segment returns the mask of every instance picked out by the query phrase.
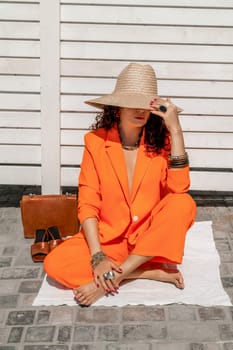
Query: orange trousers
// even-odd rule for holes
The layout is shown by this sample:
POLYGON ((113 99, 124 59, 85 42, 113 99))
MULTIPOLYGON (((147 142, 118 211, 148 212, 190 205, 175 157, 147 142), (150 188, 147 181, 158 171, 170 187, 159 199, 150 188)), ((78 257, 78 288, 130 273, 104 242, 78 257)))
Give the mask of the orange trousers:
MULTIPOLYGON (((195 218, 196 208, 195 201, 186 193, 184 194, 170 194, 163 198, 155 208, 151 212, 149 228, 145 231, 139 234, 134 245, 130 244, 126 235, 118 237, 112 241, 102 244, 102 249, 108 257, 118 264, 120 264, 126 259, 129 254, 134 254, 154 257, 149 261, 180 264, 183 257, 186 233, 193 223, 195 218)), ((50 253, 46 258, 44 262, 44 268, 46 273, 55 280, 70 288, 74 288, 93 281, 93 274, 90 262, 91 256, 83 233, 79 233, 65 241, 50 253)))

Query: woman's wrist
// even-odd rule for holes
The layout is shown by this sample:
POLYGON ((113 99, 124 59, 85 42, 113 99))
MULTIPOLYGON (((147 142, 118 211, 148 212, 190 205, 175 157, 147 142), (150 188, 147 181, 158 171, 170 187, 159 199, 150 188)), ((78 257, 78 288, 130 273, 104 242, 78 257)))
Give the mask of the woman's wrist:
POLYGON ((106 256, 104 252, 100 250, 100 251, 97 252, 92 255, 91 258, 90 262, 93 270, 105 259, 106 259, 106 256))

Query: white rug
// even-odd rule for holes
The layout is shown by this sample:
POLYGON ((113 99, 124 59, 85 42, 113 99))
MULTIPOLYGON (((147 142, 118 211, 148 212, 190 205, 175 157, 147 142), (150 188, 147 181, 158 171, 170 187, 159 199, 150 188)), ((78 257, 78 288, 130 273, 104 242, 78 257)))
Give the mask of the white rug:
MULTIPOLYGON (((140 280, 132 281, 120 287, 119 294, 113 296, 103 297, 94 304, 96 306, 109 306, 140 305, 159 305, 175 303, 194 304, 205 306, 223 305, 228 306, 232 305, 230 299, 224 290, 221 283, 219 270, 220 260, 214 241, 212 232, 211 221, 196 222, 188 232, 186 241, 185 252, 183 263, 179 268, 184 277, 185 283, 185 290, 180 290, 171 284, 148 280, 140 280)), ((39 292, 33 303, 34 306, 47 305, 75 305, 77 304, 73 297, 72 291, 45 276, 45 277, 39 292)))

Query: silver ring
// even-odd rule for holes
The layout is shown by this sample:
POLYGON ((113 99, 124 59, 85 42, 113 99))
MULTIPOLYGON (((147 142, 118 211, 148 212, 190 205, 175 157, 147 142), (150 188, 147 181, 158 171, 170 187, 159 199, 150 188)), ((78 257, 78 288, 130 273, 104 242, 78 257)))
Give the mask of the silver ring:
POLYGON ((113 271, 109 271, 109 272, 103 274, 104 281, 105 280, 113 280, 115 277, 115 275, 113 271))

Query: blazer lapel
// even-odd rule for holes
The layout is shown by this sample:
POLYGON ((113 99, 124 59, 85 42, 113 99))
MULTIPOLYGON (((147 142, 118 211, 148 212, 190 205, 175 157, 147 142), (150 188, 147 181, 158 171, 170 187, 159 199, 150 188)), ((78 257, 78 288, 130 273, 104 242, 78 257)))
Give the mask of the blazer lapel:
POLYGON ((128 177, 126 167, 125 160, 120 141, 117 129, 113 128, 108 131, 107 136, 105 147, 106 147, 106 151, 111 163, 119 182, 120 187, 121 187, 124 194, 126 200, 129 205, 130 201, 130 197, 128 183, 128 177))
POLYGON ((144 139, 144 134, 138 150, 138 153, 135 167, 132 188, 131 201, 132 203, 140 187, 140 185, 151 163, 152 159, 151 157, 146 155, 145 150, 145 146, 143 141, 144 139))

